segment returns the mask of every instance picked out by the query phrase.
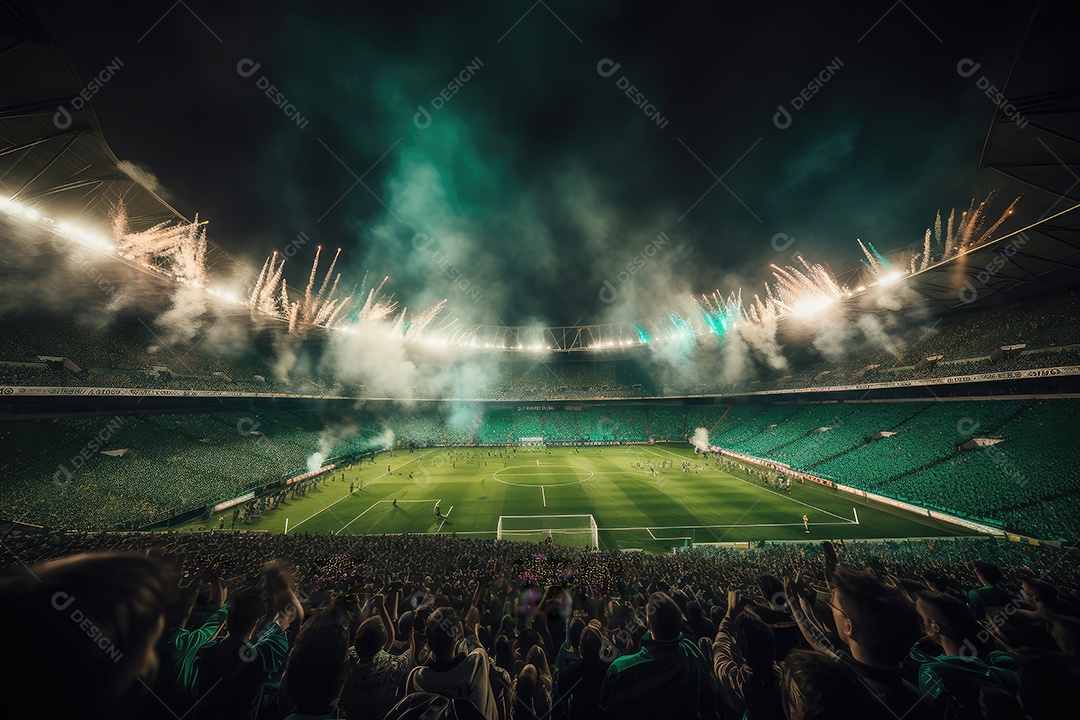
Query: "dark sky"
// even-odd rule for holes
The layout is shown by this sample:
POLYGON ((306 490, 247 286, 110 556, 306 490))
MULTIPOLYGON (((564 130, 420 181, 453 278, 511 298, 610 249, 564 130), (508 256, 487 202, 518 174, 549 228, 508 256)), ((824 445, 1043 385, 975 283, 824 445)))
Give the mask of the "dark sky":
POLYGON ((124 66, 93 100, 96 111, 116 156, 151 169, 178 210, 210 220, 210 239, 255 266, 303 232, 312 241, 290 260, 290 281, 303 285, 317 243, 342 248, 343 283, 358 283, 365 272, 391 276, 390 287, 412 311, 446 297, 464 319, 504 324, 601 322, 659 314, 674 295, 760 286, 771 263, 786 263, 795 250, 842 271, 858 264, 857 237, 888 251, 920 240, 937 210, 966 204, 1001 182, 976 166, 994 106, 975 84, 979 75, 1003 86, 1033 9, 1032 1, 1006 4, 871 1, 863 3, 670 3, 626 1, 370 2, 344 8, 316 3, 223 3, 206 0, 149 0, 138 5, 48 4, 38 10, 86 79, 117 57, 124 66), (272 83, 304 119, 300 127, 258 87, 272 83), (658 126, 619 86, 632 83, 663 119, 658 126), (827 79, 798 110, 791 101, 819 77, 827 79), (432 101, 459 76, 467 79, 439 109, 432 101), (961 77, 956 64, 967 57, 981 64, 976 77, 961 77), (780 104, 792 115, 784 130, 773 122, 780 104), (613 304, 599 297, 606 280, 619 294, 613 304), (777 233, 796 239, 783 253, 775 250, 777 233), (246 58, 260 65, 247 78, 236 69, 246 58), (606 58, 620 65, 608 78, 597 70, 606 58), (420 105, 431 114, 426 128, 413 121, 420 105), (637 255, 645 260, 632 276, 624 271, 637 255))

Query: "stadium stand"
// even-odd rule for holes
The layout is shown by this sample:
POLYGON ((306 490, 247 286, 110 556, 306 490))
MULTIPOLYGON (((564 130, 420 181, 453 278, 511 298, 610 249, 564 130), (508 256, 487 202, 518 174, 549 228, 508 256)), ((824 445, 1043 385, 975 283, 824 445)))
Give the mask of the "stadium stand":
POLYGON ((594 717, 604 709, 629 717, 733 717, 774 707, 773 717, 878 717, 887 710, 898 716, 947 719, 972 717, 981 694, 993 698, 997 717, 1052 718, 1071 703, 1080 635, 1075 564, 1059 562, 1065 550, 989 540, 852 543, 841 547, 780 545, 758 550, 707 548, 666 555, 607 553, 526 543, 464 540, 449 536, 288 536, 227 532, 167 534, 8 534, 0 581, 0 604, 16 618, 8 639, 34 659, 11 666, 5 707, 22 716, 41 701, 25 691, 40 672, 79 694, 59 693, 49 704, 64 714, 89 706, 109 717, 230 716, 250 704, 250 717, 282 717, 294 712, 321 717, 379 718, 456 696, 457 711, 496 720, 523 716, 594 717), (139 658, 157 638, 157 676, 134 669, 109 683, 91 682, 82 666, 104 650, 139 658), (57 598, 72 598, 106 644, 48 621, 57 598), (441 668, 449 663, 483 669, 448 686, 441 668), (262 661, 250 666, 255 684, 236 679, 242 651, 262 661), (268 619, 245 645, 259 614, 268 619), (662 661, 668 645, 677 646, 678 654, 662 661), (648 694, 625 681, 629 671, 648 694), (153 691, 131 694, 141 681, 153 691))

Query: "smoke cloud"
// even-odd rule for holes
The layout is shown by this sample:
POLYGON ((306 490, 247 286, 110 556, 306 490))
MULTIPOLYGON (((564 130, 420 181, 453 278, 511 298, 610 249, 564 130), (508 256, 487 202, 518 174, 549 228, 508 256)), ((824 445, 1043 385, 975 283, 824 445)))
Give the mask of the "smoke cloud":
POLYGON ((694 447, 696 452, 700 453, 704 453, 708 451, 710 447, 708 432, 704 427, 697 427, 691 439, 691 443, 694 447))

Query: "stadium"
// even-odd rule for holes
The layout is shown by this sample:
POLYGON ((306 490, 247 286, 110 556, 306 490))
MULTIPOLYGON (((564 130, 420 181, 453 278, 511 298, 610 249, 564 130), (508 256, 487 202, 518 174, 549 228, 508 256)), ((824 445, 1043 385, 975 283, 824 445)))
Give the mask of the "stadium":
MULTIPOLYGON (((991 69, 963 59, 947 79, 978 86, 975 116, 991 116, 961 205, 925 209, 922 225, 841 245, 752 227, 767 250, 753 272, 723 264, 739 241, 699 243, 681 222, 721 199, 707 192, 659 231, 648 227, 616 247, 583 233, 552 277, 577 279, 575 264, 595 271, 579 288, 542 292, 543 257, 513 254, 536 236, 488 242, 481 261, 463 263, 469 241, 411 218, 431 212, 420 191, 392 174, 376 192, 334 152, 328 130, 316 140, 356 183, 303 231, 281 230, 271 242, 234 232, 244 204, 218 223, 184 209, 226 186, 155 175, 112 149, 117 137, 94 105, 136 101, 133 75, 184 62, 121 54, 83 37, 59 13, 12 2, 3 11, 0 101, 0 483, 1 598, 21 626, 14 639, 30 660, 13 674, 16 688, 48 673, 76 699, 59 701, 16 691, 11 714, 48 707, 112 717, 387 718, 793 717, 1058 718, 1080 673, 1080 591, 1075 550, 1080 540, 1080 114, 1075 9, 1054 1, 1016 10, 1025 30, 998 49, 1008 77, 990 94, 991 69), (692 285, 683 254, 715 251, 714 285, 692 285), (349 194, 359 184, 378 205, 365 217, 349 194), (554 307, 521 311, 515 287, 554 307), (345 210, 356 214, 332 233, 322 219, 345 210), (378 262, 403 263, 403 291, 378 262), (516 266, 509 280, 490 270, 498 255, 516 266), (568 323, 585 294, 595 315, 568 323)), ((384 154, 408 167, 443 124, 469 117, 469 93, 509 93, 481 88, 498 64, 479 54, 420 104, 409 128, 384 154)), ((328 122, 280 65, 244 57, 227 78, 260 115, 297 133, 328 122)), ((611 91, 615 108, 652 132, 679 122, 673 95, 629 86, 646 65, 600 60, 585 94, 611 91)), ((179 2, 146 31, 166 57, 170 41, 226 44, 194 8, 179 2)), ((854 62, 834 64, 782 110, 778 134, 809 119, 854 62)), ((572 20, 604 25, 590 10, 527 6, 581 42, 572 20)), ((197 130, 162 151, 181 164, 197 130)), ((399 88, 387 80, 375 94, 396 112, 399 88)), ((894 9, 941 41, 916 7, 894 9)), ((711 168, 730 202, 761 218, 711 168)), ((575 202, 600 204, 590 189, 567 183, 575 202)), ((477 170, 447 162, 464 189, 477 170)), ((491 165, 511 164, 512 151, 491 150, 491 165)), ((292 213, 300 202, 284 191, 276 203, 292 213)), ((907 36, 868 20, 881 39, 907 36)), ((532 127, 529 143, 551 139, 532 127)))

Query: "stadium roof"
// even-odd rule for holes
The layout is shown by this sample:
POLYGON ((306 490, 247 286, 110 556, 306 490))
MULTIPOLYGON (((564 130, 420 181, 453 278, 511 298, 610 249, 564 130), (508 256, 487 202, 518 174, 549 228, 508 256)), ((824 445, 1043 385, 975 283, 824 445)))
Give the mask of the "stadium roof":
POLYGON ((993 86, 975 70, 972 77, 994 103, 994 112, 979 164, 1033 189, 1022 204, 1040 213, 1028 229, 1011 233, 953 262, 957 267, 934 269, 912 280, 912 287, 949 308, 971 302, 972 286, 980 296, 1003 296, 1012 301, 1045 289, 1064 289, 1080 286, 1080 156, 1080 63, 1076 63, 1076 37, 1080 29, 1080 5, 1064 2, 1043 2, 1038 6, 999 99, 993 86))
POLYGON ((927 300, 944 309, 958 309, 969 305, 1015 301, 1044 291, 1066 289, 1080 286, 1080 204, 1070 203, 1068 207, 1025 228, 1017 230, 978 247, 971 251, 906 278, 906 285, 927 300))
POLYGON ((89 220, 105 223, 109 210, 123 199, 133 229, 140 230, 163 221, 184 218, 180 213, 138 177, 135 167, 124 167, 107 144, 89 99, 121 66, 108 65, 92 78, 81 80, 66 53, 54 43, 38 16, 18 3, 5 3, 0 9, 0 69, 5 81, 0 86, 0 193, 52 215, 73 222, 89 220))
POLYGON ((1037 10, 998 100, 995 89, 976 70, 972 77, 996 105, 979 166, 993 169, 1012 179, 1061 199, 1058 209, 1080 202, 1080 67, 1076 54, 1076 38, 1080 30, 1080 7, 1075 3, 1043 2, 1037 10))

